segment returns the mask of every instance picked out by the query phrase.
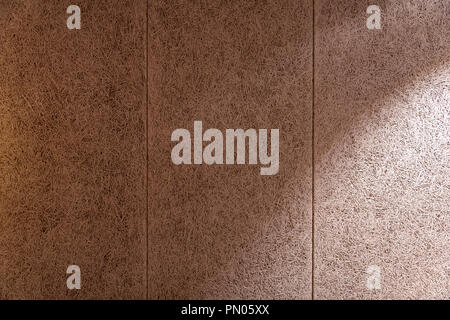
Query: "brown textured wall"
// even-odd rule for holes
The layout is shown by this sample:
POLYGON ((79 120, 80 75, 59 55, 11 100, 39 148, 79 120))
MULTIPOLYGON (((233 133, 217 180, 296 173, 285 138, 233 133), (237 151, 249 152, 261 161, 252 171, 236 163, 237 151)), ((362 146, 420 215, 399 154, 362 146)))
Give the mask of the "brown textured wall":
POLYGON ((450 44, 449 1, 344 1, 320 0, 316 2, 315 135, 315 297, 339 299, 348 298, 371 299, 416 298, 450 298, 449 286, 450 264, 450 223, 448 177, 448 136, 450 96, 449 92, 450 44), (376 2, 382 9, 382 30, 371 30, 366 29, 364 12, 368 5, 376 2), (367 268, 371 265, 379 266, 381 273, 381 289, 372 291, 366 289, 367 268))
POLYGON ((450 234, 448 147, 450 67, 449 0, 353 0, 113 1, 0 0, 0 299, 75 299, 266 298, 315 299, 449 298, 450 234), (193 120, 203 120, 203 128, 280 129, 280 172, 273 176, 260 176, 260 165, 174 165, 171 161, 171 132, 180 127, 193 132, 193 120), (66 9, 72 3, 82 7, 82 30, 68 31, 66 9), (382 30, 366 29, 367 5, 376 4, 382 8, 382 30), (66 289, 67 265, 78 264, 82 271, 82 290, 66 289), (373 264, 381 268, 381 290, 366 289, 367 268, 373 264))
POLYGON ((146 205, 145 177, 146 173, 145 100, 145 1, 122 2, 110 1, 76 1, 82 10, 82 30, 70 32, 66 26, 68 1, 27 1, 1 2, 0 31, 0 292, 0 298, 145 298, 145 227, 146 205), (68 291, 66 285, 66 267, 71 264, 80 265, 82 273, 82 290, 68 291))
POLYGON ((278 2, 262 1, 201 2, 179 1, 174 3, 165 1, 151 1, 149 11, 149 147, 150 152, 149 173, 149 298, 311 298, 311 133, 312 77, 312 1, 295 1, 278 2), (259 166, 237 165, 189 165, 175 166, 170 159, 171 149, 175 144, 170 141, 172 131, 178 128, 188 128, 192 133, 194 120, 203 120, 203 128, 217 128, 223 131, 227 128, 280 128, 280 172, 273 176, 260 176, 259 166))

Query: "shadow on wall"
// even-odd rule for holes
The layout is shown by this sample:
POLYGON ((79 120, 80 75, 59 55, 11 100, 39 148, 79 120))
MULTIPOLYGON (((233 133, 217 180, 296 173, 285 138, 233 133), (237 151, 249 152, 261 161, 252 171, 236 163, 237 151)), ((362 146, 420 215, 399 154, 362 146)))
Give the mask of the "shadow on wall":
POLYGON ((391 98, 401 94, 404 89, 443 68, 447 68, 450 62, 449 43, 449 23, 446 17, 450 12, 450 5, 445 1, 404 1, 400 3, 385 0, 377 2, 382 11, 382 22, 383 30, 368 31, 365 26, 367 16, 365 10, 371 1, 334 1, 319 0, 316 4, 316 58, 315 79, 316 83, 315 94, 316 115, 320 123, 318 128, 321 141, 317 141, 316 156, 321 157, 323 152, 328 152, 336 141, 340 141, 350 128, 363 117, 372 116, 379 111, 376 106, 388 105, 391 98), (334 111, 329 108, 321 108, 322 104, 329 105, 333 101, 335 106, 334 111))
POLYGON ((448 195, 445 149, 448 145, 449 110, 450 62, 450 26, 449 22, 450 4, 446 1, 377 1, 383 12, 383 31, 370 31, 365 28, 365 8, 374 2, 362 1, 320 1, 316 2, 315 141, 315 298, 348 299, 382 298, 395 299, 432 299, 448 297, 448 253, 450 249, 449 228, 448 195), (367 267, 375 264, 382 268, 382 290, 371 291, 366 289, 367 267))

